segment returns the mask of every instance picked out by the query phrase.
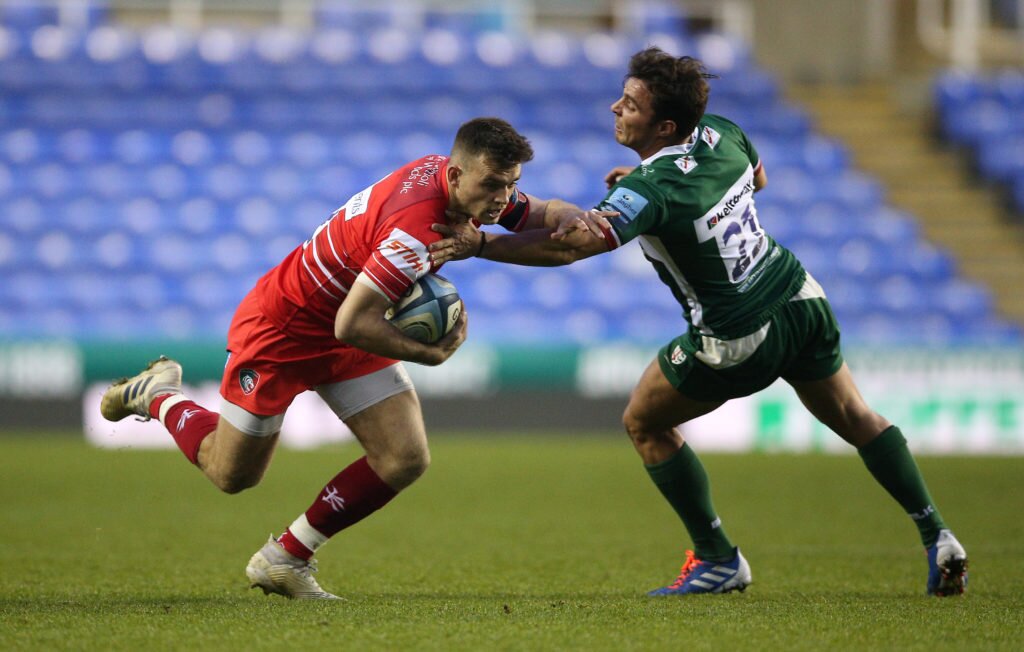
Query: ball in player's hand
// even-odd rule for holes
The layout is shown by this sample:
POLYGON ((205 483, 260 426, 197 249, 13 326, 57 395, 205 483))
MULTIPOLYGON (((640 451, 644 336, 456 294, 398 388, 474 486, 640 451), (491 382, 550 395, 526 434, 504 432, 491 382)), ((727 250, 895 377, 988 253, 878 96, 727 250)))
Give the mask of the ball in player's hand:
POLYGON ((410 337, 423 343, 433 343, 439 340, 453 328, 462 311, 462 302, 454 285, 445 278, 435 274, 429 273, 416 281, 388 312, 386 316, 392 323, 410 337))

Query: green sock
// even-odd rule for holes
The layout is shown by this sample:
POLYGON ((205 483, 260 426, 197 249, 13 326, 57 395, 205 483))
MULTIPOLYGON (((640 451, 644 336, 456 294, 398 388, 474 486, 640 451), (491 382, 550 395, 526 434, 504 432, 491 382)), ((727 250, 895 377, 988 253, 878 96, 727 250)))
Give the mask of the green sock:
POLYGON ((644 466, 658 488, 682 520, 694 543, 695 555, 701 560, 722 562, 731 560, 735 554, 734 548, 721 526, 712 504, 709 481, 705 470, 697 456, 685 442, 680 450, 664 461, 644 466))
POLYGON ((919 530, 923 544, 928 547, 934 544, 941 529, 946 527, 928 491, 923 478, 907 446, 905 438, 897 426, 890 426, 876 438, 858 450, 865 464, 874 477, 903 508, 914 521, 919 530))

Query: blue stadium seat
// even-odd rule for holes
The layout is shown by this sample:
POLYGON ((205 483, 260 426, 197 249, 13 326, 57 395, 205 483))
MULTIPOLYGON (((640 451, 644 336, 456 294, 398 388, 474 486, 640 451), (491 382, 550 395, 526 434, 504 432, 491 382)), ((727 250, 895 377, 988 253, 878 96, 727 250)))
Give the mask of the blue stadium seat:
POLYGON ((41 3, 35 0, 10 0, 0 6, 0 25, 27 34, 44 25, 55 25, 58 21, 58 10, 56 5, 41 3))
POLYGON ((996 74, 994 78, 992 91, 993 97, 1009 108, 1017 110, 1024 108, 1024 72, 1018 69, 1005 69, 996 74))
MULTIPOLYGON (((518 126, 534 143, 535 160, 523 168, 523 190, 592 206, 605 194, 603 176, 613 165, 636 163, 634 154, 613 141, 611 105, 621 90, 623 60, 649 43, 702 58, 715 74, 710 111, 722 113, 749 131, 772 181, 758 198, 761 223, 824 284, 844 325, 844 336, 867 342, 908 342, 906 319, 921 324, 918 340, 942 343, 965 337, 987 342, 1020 340, 1020 331, 994 318, 990 294, 958 278, 950 255, 922 241, 914 217, 887 207, 879 183, 852 168, 845 147, 816 133, 807 113, 782 101, 776 79, 751 63, 749 49, 722 35, 689 33, 683 14, 662 2, 647 3, 645 16, 661 26, 645 35, 545 33, 530 36, 488 31, 503 19, 489 11, 460 22, 445 11, 356 10, 343 2, 318 5, 319 22, 310 34, 280 28, 251 33, 215 28, 192 34, 160 25, 141 32, 106 24, 90 31, 63 31, 38 15, 19 18, 27 32, 0 31, 0 315, 0 336, 21 333, 105 338, 132 337, 138 327, 159 338, 220 337, 237 302, 260 274, 301 243, 350 196, 401 164, 428 153, 448 153, 455 128, 471 116, 498 115, 518 126), (61 323, 70 307, 82 314, 61 323)), ((678 307, 634 243, 617 252, 562 268, 538 270, 469 260, 446 268, 474 313, 474 331, 485 341, 549 343, 628 339, 659 344, 683 330, 678 307)), ((1023 78, 1019 71, 1005 70, 986 78, 949 74, 936 81, 935 98, 944 130, 980 144, 979 171, 1016 187, 1017 202, 1024 208, 1023 78)))
POLYGON ((1024 172, 1024 133, 993 141, 987 141, 980 144, 977 155, 979 171, 987 178, 1003 183, 1011 183, 1024 172))
POLYGON ((967 323, 992 313, 993 307, 993 298, 990 290, 974 283, 960 279, 948 279, 944 283, 932 285, 933 290, 928 298, 928 303, 944 311, 949 318, 959 323, 967 323))
POLYGON ((996 140, 1015 132, 1015 115, 1012 109, 995 99, 983 98, 955 111, 951 111, 947 114, 943 124, 945 136, 953 141, 973 148, 986 141, 996 140))
POLYGON ((317 3, 314 20, 317 25, 323 27, 339 27, 351 30, 358 33, 367 31, 393 27, 402 23, 402 13, 397 5, 383 5, 377 8, 362 6, 356 7, 347 2, 325 0, 317 3))

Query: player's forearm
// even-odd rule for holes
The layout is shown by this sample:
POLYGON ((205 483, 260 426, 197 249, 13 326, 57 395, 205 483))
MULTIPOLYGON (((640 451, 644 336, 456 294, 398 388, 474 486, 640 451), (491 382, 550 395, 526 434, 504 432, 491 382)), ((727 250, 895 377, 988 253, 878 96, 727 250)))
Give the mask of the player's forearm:
POLYGON ((552 230, 539 228, 512 235, 503 235, 487 234, 486 242, 477 257, 499 262, 529 266, 556 266, 568 264, 580 258, 575 248, 565 241, 553 240, 550 235, 552 230))
POLYGON ((555 230, 564 220, 573 219, 586 213, 584 210, 568 202, 558 199, 540 199, 528 194, 530 201, 530 212, 520 231, 542 229, 555 230))
POLYGON ((341 342, 368 352, 385 357, 428 365, 437 365, 444 361, 444 356, 437 347, 421 343, 405 335, 389 321, 380 316, 369 314, 343 315, 340 310, 335 321, 335 337, 341 342))

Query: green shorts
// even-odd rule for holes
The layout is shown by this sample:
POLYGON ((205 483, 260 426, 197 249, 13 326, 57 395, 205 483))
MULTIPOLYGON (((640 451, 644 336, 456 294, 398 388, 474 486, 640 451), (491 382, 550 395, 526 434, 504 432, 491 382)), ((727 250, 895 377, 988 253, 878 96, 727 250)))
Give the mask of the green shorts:
MULTIPOLYGON (((733 340, 723 340, 701 335, 694 330, 674 339, 659 351, 658 359, 663 374, 680 393, 694 400, 716 402, 749 395, 768 387, 779 378, 795 381, 810 381, 828 378, 841 368, 843 359, 840 349, 840 329, 824 293, 810 298, 801 298, 808 286, 778 310, 771 320, 756 333, 733 340)), ((819 293, 820 288, 811 280, 819 293)))

